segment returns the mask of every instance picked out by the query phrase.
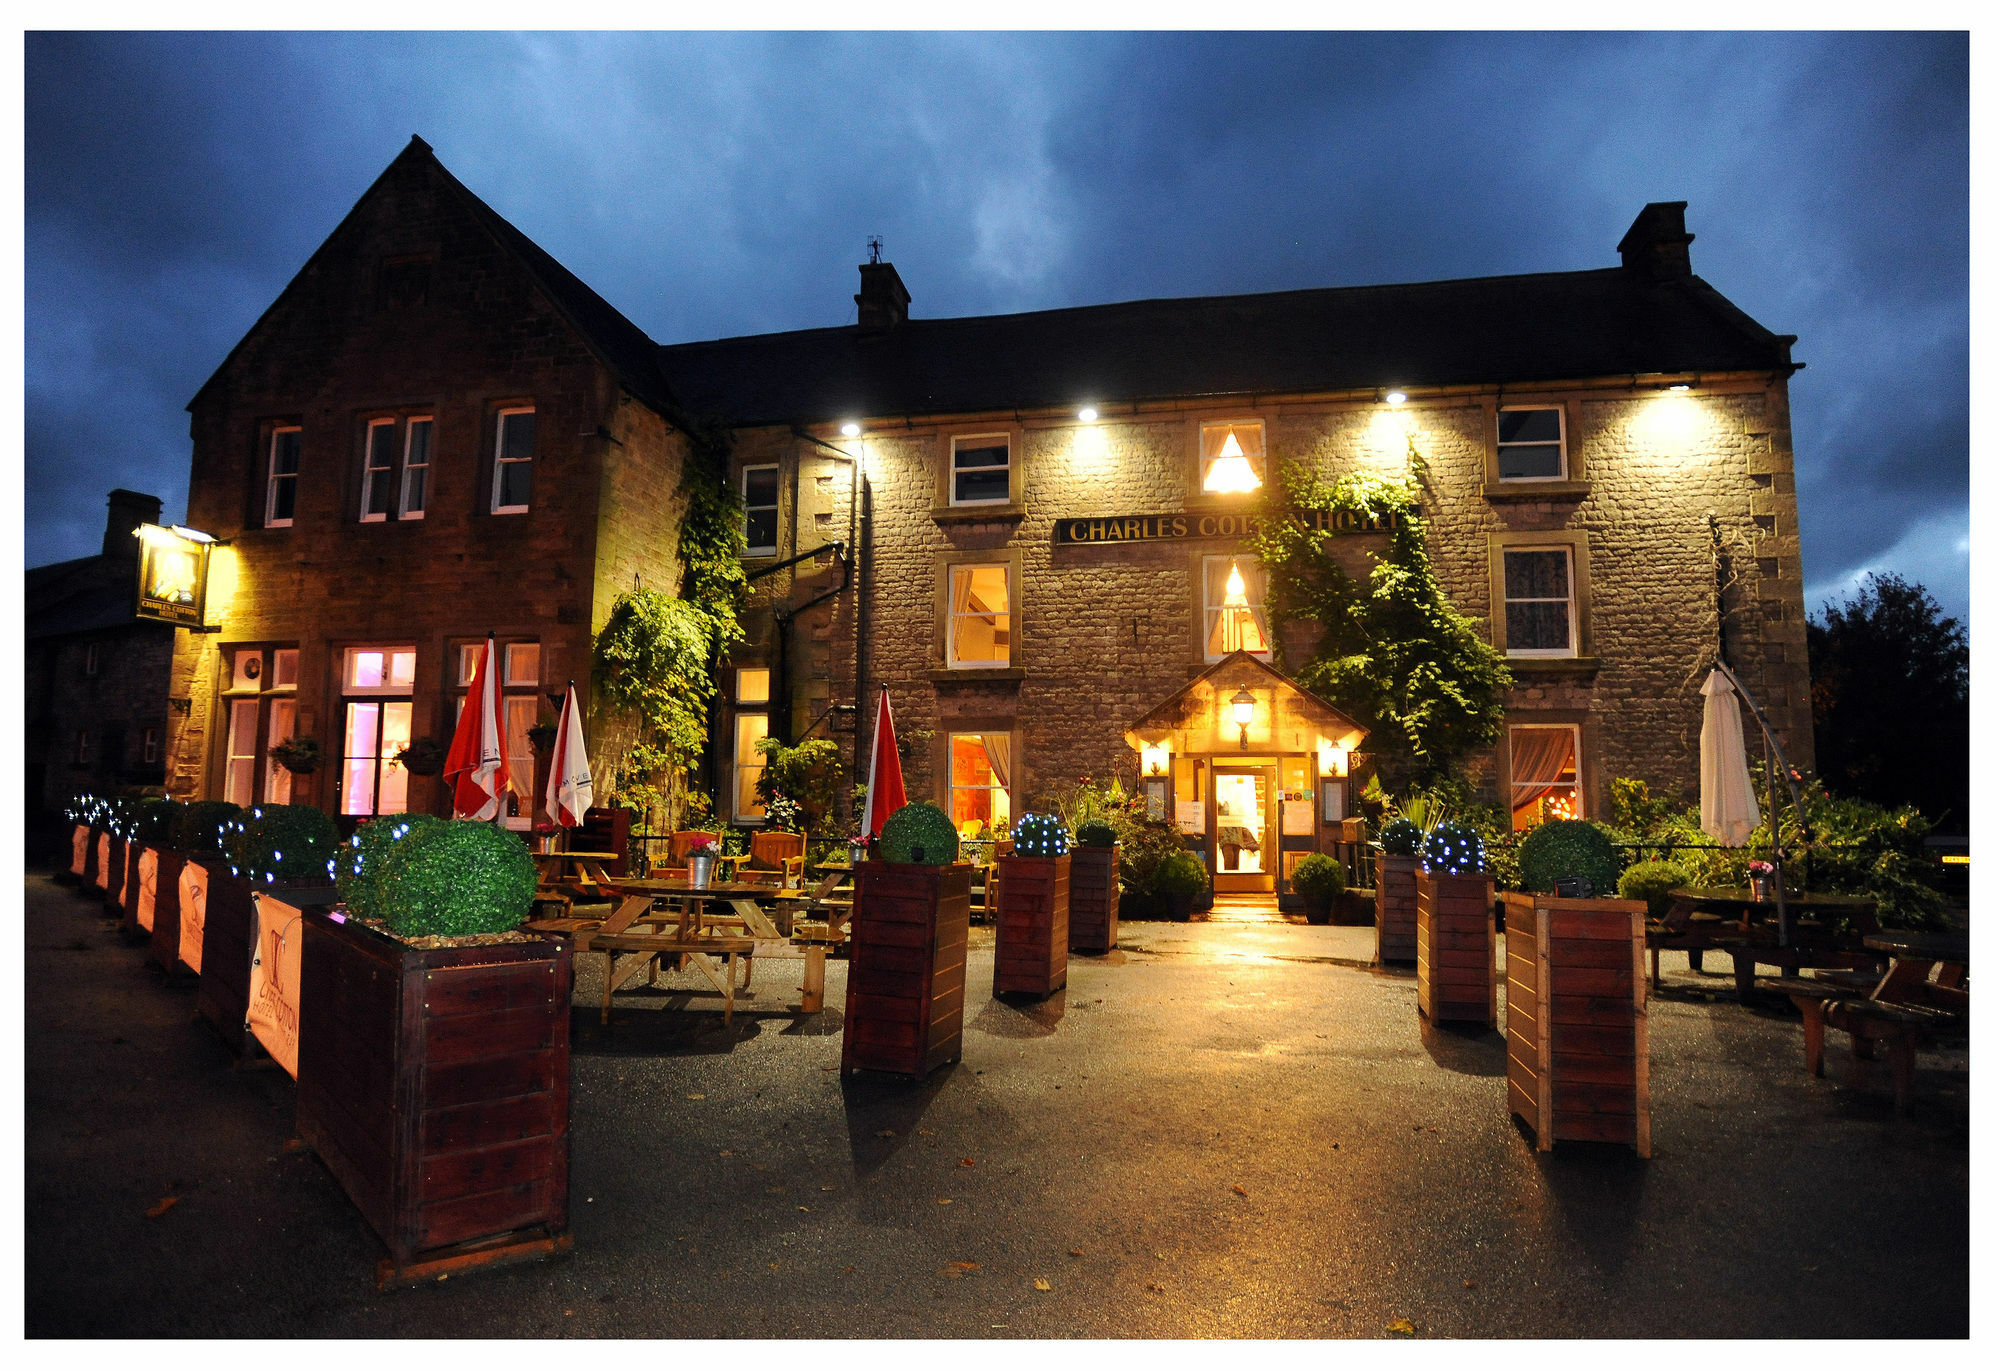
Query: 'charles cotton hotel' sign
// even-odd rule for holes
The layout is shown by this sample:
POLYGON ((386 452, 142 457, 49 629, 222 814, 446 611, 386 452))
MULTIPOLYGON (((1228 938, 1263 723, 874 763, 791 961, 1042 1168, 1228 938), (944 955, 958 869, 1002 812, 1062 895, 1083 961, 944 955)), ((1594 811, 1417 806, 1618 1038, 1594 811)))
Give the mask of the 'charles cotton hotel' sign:
MULTIPOLYGON (((1094 544, 1168 540, 1195 540, 1254 536, 1261 528, 1264 519, 1258 514, 1203 514, 1180 513, 1099 518, 1063 518, 1055 523, 1056 544, 1094 544)), ((1353 534, 1386 533, 1402 526, 1401 514, 1368 515, 1349 510, 1319 511, 1298 514, 1295 521, 1320 534, 1353 534)))

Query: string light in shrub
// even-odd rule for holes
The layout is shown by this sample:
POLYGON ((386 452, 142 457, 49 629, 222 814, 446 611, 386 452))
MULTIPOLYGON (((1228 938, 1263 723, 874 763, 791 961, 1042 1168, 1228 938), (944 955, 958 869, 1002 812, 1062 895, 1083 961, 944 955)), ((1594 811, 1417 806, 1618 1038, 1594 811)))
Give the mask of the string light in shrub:
POLYGON ((1067 854, 1070 846, 1070 833, 1058 818, 1052 815, 1029 813, 1022 816, 1014 830, 1015 855, 1021 856, 1054 858, 1067 854))
POLYGON ((1482 840, 1476 832, 1462 824, 1446 822, 1434 829, 1425 841, 1424 852, 1425 870, 1435 874, 1468 875, 1484 872, 1486 862, 1482 840))

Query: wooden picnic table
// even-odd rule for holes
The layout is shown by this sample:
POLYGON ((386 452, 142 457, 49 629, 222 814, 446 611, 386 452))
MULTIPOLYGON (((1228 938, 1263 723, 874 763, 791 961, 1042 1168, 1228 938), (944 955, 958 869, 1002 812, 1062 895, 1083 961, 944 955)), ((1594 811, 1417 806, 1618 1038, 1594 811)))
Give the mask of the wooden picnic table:
POLYGON ((1760 964, 1778 965, 1793 975, 1803 968, 1860 969, 1875 962, 1854 932, 1844 932, 1809 917, 1815 913, 1844 917, 1863 934, 1875 931, 1874 901, 1868 897, 1825 893, 1786 894, 1788 912, 1803 916, 1793 925, 1791 945, 1779 947, 1776 926, 1762 920, 1776 911, 1776 900, 1758 900, 1747 887, 1694 887, 1670 890, 1671 908, 1664 918, 1648 927, 1646 943, 1651 954, 1653 988, 1659 987, 1659 954, 1662 949, 1688 950, 1691 969, 1699 971, 1702 951, 1713 950, 1728 954, 1733 960, 1738 1000, 1748 1005, 1754 997, 1756 967, 1760 964))

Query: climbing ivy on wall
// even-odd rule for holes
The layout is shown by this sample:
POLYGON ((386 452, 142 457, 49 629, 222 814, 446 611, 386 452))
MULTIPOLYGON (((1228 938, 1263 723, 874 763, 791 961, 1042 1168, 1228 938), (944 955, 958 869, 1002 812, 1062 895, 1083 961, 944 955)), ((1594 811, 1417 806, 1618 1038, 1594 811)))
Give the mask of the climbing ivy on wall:
POLYGON ((1400 481, 1349 473, 1328 484, 1304 466, 1288 465, 1267 489, 1265 516, 1253 545, 1268 573, 1267 606, 1282 662, 1285 625, 1298 620, 1315 623, 1322 633, 1305 661, 1284 664, 1306 687, 1340 707, 1371 732, 1367 744, 1385 784, 1395 789, 1442 780, 1453 774, 1468 755, 1499 740, 1510 677, 1504 659, 1448 601, 1431 565, 1420 507, 1422 457, 1411 443, 1408 477, 1400 481), (1362 578, 1349 573, 1333 555, 1333 539, 1310 529, 1317 513, 1377 520, 1390 527, 1387 546, 1362 578))

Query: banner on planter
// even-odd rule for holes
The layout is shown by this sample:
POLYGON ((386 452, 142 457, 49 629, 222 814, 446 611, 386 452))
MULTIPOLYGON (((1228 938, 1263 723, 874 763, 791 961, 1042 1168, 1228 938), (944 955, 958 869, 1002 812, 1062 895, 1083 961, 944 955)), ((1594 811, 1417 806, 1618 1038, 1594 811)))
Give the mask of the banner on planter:
POLYGON ((184 863, 179 883, 180 935, 178 958, 198 975, 201 971, 208 873, 205 867, 192 859, 184 863))
POLYGON ((253 892, 256 929, 255 948, 251 965, 246 1025, 273 1058, 296 1079, 299 1017, 300 953, 304 941, 301 910, 267 895, 253 892))
POLYGON ((72 841, 72 862, 69 873, 81 878, 87 869, 90 831, 87 825, 79 825, 74 829, 72 841))
POLYGON ((98 845, 98 860, 96 882, 99 888, 109 891, 109 853, 111 837, 108 833, 99 834, 98 845))
POLYGON ((158 854, 152 847, 142 848, 139 857, 136 920, 140 928, 150 933, 154 926, 154 909, 157 887, 158 865, 158 854))

